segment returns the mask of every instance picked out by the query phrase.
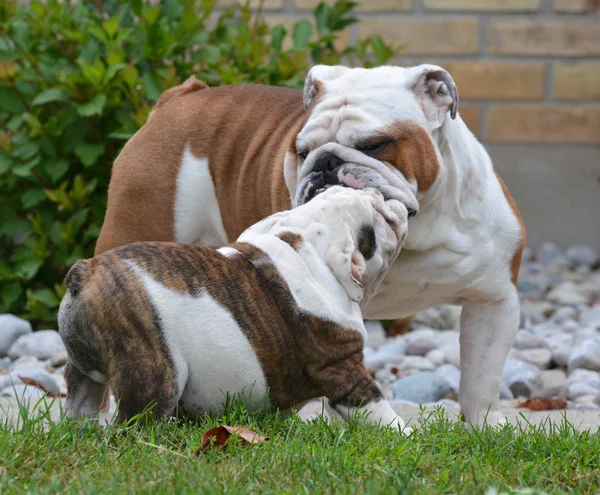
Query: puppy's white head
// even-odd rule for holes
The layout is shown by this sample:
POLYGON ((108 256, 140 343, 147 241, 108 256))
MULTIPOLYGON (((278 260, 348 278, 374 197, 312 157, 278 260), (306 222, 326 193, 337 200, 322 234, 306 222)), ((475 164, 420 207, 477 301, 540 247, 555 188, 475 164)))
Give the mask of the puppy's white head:
POLYGON ((381 192, 371 188, 359 190, 334 185, 311 201, 294 209, 275 214, 252 226, 243 233, 238 240, 242 242, 252 233, 273 235, 290 244, 314 271, 327 267, 343 287, 354 302, 365 304, 372 298, 400 251, 406 237, 408 212, 406 207, 397 200, 385 201, 381 192), (315 257, 322 261, 315 265, 315 257))
POLYGON ((448 119, 456 117, 458 104, 457 90, 450 74, 439 66, 423 65, 408 68, 387 66, 370 69, 318 65, 312 68, 305 83, 304 100, 306 111, 305 122, 286 156, 284 167, 285 180, 294 205, 305 204, 328 186, 337 184, 359 189, 373 187, 381 191, 386 199, 397 199, 407 206, 412 217, 419 209, 417 195, 426 193, 435 183, 440 172, 441 155, 431 135, 448 119))

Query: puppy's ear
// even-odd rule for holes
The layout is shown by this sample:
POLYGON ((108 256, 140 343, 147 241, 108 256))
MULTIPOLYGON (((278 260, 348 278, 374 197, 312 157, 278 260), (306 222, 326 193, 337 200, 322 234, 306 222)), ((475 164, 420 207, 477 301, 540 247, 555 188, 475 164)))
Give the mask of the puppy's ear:
POLYGON ((326 257, 326 262, 339 282, 343 286, 351 300, 359 304, 364 297, 365 291, 361 282, 365 269, 365 260, 352 241, 351 241, 342 246, 335 244, 329 247, 326 257))
POLYGON ((441 67, 433 65, 424 64, 410 69, 413 71, 412 88, 421 106, 426 118, 433 128, 440 127, 444 121, 446 115, 449 111, 452 119, 456 118, 459 100, 456 86, 450 74, 441 67))
POLYGON ((330 80, 335 79, 352 69, 348 67, 339 65, 334 66, 316 65, 309 72, 305 81, 303 101, 305 109, 308 109, 316 96, 321 91, 323 91, 324 83, 330 80))

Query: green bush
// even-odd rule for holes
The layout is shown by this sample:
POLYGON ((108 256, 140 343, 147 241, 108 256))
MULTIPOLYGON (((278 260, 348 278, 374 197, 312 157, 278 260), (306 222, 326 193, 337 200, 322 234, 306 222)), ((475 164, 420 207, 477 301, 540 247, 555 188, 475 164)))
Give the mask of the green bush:
POLYGON ((315 9, 313 22, 301 21, 289 32, 280 24, 270 28, 259 15, 253 15, 247 4, 216 13, 214 0, 165 0, 154 6, 138 1, 59 2, 51 0, 25 8, 12 1, 0 2, 0 214, 0 313, 12 312, 28 318, 38 325, 53 323, 63 290, 62 279, 75 260, 91 256, 102 223, 112 163, 123 144, 144 122, 161 92, 195 74, 210 85, 259 83, 300 88, 311 63, 384 64, 398 51, 375 36, 339 51, 335 43, 346 28, 357 21, 351 14, 354 3, 343 0, 332 6, 322 3, 315 9))

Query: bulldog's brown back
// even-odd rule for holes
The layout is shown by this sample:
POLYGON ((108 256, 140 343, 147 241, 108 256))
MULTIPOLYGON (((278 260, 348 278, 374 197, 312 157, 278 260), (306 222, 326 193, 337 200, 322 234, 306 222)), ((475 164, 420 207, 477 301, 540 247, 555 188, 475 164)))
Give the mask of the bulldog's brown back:
POLYGON ((117 246, 137 241, 174 241, 174 214, 177 176, 184 150, 188 145, 194 157, 207 158, 219 205, 223 213, 223 223, 228 239, 233 240, 246 228, 273 213, 289 208, 290 202, 283 175, 283 160, 293 138, 298 132, 304 111, 301 92, 292 89, 253 85, 232 86, 209 88, 202 82, 193 79, 164 93, 147 122, 127 143, 114 163, 108 194, 108 205, 104 224, 96 246, 96 255, 117 246), (257 129, 257 122, 264 123, 265 133, 257 129), (270 165, 258 168, 259 163, 270 165))

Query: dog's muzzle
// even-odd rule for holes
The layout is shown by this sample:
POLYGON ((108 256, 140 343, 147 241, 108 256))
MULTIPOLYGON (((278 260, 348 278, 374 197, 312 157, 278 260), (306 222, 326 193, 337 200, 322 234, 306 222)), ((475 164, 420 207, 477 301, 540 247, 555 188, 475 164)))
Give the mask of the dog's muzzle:
POLYGON ((405 205, 408 211, 409 217, 413 217, 418 211, 418 202, 415 196, 416 186, 407 181, 400 171, 392 169, 381 162, 354 149, 345 147, 335 143, 327 143, 309 154, 301 168, 298 175, 299 184, 297 188, 296 201, 296 206, 306 203, 329 188, 337 185, 354 189, 375 188, 381 192, 385 200, 396 199, 405 205))

